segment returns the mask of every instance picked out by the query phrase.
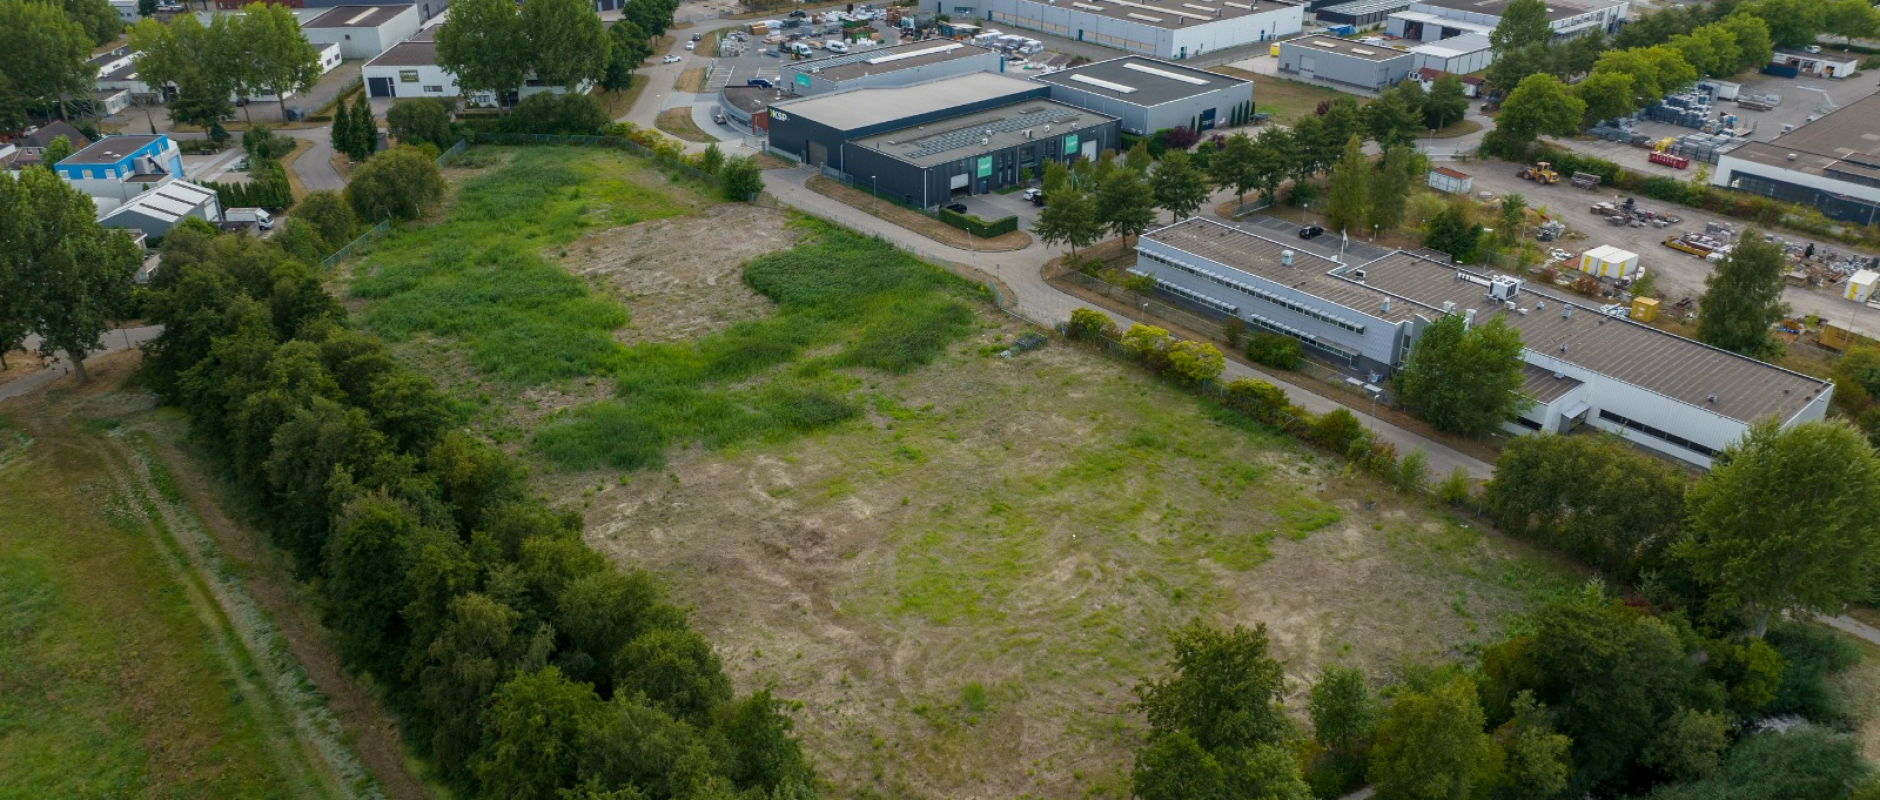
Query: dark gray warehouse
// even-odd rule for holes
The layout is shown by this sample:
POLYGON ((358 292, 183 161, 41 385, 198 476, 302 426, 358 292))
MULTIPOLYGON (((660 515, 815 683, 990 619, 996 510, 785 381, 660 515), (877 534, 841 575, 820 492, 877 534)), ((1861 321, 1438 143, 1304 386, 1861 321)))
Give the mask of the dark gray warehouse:
POLYGON ((857 182, 921 207, 941 205, 954 193, 987 193, 1018 183, 1024 168, 1041 175, 1044 163, 1080 156, 1093 159, 1101 150, 1117 148, 1120 137, 1117 117, 1050 101, 1048 85, 996 74, 976 73, 902 87, 870 88, 776 103, 769 108, 769 149, 806 163, 846 173, 857 182))
POLYGON ((1037 76, 1033 79, 1051 84, 1053 100, 1118 116, 1124 132, 1140 135, 1183 126, 1199 132, 1234 125, 1250 117, 1253 111, 1253 84, 1248 80, 1141 56, 1131 55, 1037 76))

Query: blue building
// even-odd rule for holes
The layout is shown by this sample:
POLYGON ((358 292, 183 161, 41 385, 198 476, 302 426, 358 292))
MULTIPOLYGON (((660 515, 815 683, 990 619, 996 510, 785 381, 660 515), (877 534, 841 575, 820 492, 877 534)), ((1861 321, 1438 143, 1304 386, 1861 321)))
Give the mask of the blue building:
POLYGON ((179 149, 165 135, 127 135, 105 137, 54 165, 55 173, 92 198, 100 213, 105 213, 144 192, 185 176, 179 149))

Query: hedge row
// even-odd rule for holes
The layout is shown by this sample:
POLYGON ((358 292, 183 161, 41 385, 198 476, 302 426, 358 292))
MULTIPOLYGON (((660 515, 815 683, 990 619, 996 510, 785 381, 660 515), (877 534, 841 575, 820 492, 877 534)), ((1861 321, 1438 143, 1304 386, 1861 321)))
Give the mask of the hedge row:
POLYGON ((1019 222, 1014 215, 990 222, 984 221, 975 216, 963 215, 942 207, 938 212, 938 218, 949 225, 966 231, 979 238, 990 238, 1017 230, 1019 222))

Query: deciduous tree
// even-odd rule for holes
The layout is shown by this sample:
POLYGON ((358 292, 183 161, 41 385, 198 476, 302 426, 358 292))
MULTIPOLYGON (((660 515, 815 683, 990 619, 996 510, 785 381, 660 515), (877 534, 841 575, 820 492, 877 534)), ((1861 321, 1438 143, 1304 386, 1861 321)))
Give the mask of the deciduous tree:
POLYGON ((306 38, 293 12, 283 5, 260 3, 246 7, 233 24, 231 35, 246 65, 247 83, 264 93, 278 96, 284 121, 286 117, 285 94, 308 91, 320 76, 319 54, 306 38))
POLYGON ((1789 306, 1782 300, 1786 259, 1780 243, 1765 242, 1759 229, 1752 227, 1743 233, 1734 247, 1716 266, 1706 281, 1706 290, 1700 301, 1696 338, 1714 346, 1751 356, 1768 356, 1781 347, 1771 333, 1772 326, 1786 315, 1789 306))
POLYGON ((1173 151, 1166 153, 1150 176, 1150 187, 1156 206, 1171 213, 1171 222, 1193 215, 1209 198, 1209 190, 1205 177, 1193 165, 1190 154, 1183 151, 1173 151))
POLYGON ((1309 694, 1308 708, 1316 739, 1330 750, 1341 753, 1357 752, 1369 742, 1377 724, 1380 711, 1378 703, 1371 693, 1365 674, 1357 668, 1332 666, 1325 669, 1309 694))
POLYGON ((485 741, 472 760, 473 769, 485 794, 520 800, 557 800, 562 789, 575 784, 579 750, 576 746, 581 731, 599 723, 607 708, 589 685, 570 682, 553 666, 511 679, 495 692, 484 718, 485 741))
POLYGON ((1491 49, 1498 55, 1523 47, 1550 44, 1552 33, 1548 19, 1548 10, 1542 0, 1513 0, 1502 9, 1498 23, 1490 36, 1491 49))
POLYGON ((1423 105, 1423 124, 1433 130, 1447 127, 1465 118, 1468 106, 1468 99, 1464 86, 1459 78, 1453 74, 1445 73, 1434 82, 1423 105))
POLYGON ((520 29, 533 71, 542 83, 561 86, 572 92, 585 81, 602 78, 609 63, 608 51, 610 40, 591 2, 584 0, 533 0, 523 4, 520 16, 520 29))
POLYGON ((761 169, 755 160, 749 157, 740 156, 727 159, 718 174, 721 194, 727 199, 739 202, 749 202, 765 189, 761 169))
POLYGON ((1597 437, 1537 435, 1515 438, 1504 447, 1483 502, 1498 528, 1516 537, 1530 538, 1559 549, 1621 581, 1635 582, 1643 571, 1657 568, 1681 533, 1686 479, 1677 468, 1616 441, 1597 437))
POLYGON ((1057 190, 1046 188, 1047 204, 1034 223, 1033 232, 1043 241, 1050 244, 1069 246, 1074 256, 1078 249, 1099 241, 1105 228, 1097 204, 1089 191, 1066 179, 1057 190))
POLYGON ((460 0, 451 4, 449 17, 438 29, 435 36, 439 65, 456 76, 459 88, 468 93, 487 91, 497 95, 499 105, 506 105, 507 94, 520 89, 529 71, 531 59, 516 4, 507 0, 460 0))
POLYGON ((434 158, 418 148, 401 145, 373 156, 358 168, 345 190, 346 199, 360 218, 367 220, 378 220, 390 217, 401 220, 417 219, 433 211, 442 200, 447 188, 434 158))
POLYGON ((1135 688, 1139 703, 1150 725, 1152 736, 1184 732, 1205 750, 1279 743, 1291 734, 1291 725, 1278 703, 1284 692, 1284 669, 1268 654, 1268 641, 1264 624, 1251 630, 1237 626, 1226 633, 1196 621, 1183 626, 1171 634, 1173 676, 1159 680, 1145 680, 1135 688))
POLYGON ((1441 431, 1471 435, 1482 434, 1514 418, 1529 402, 1517 393, 1523 382, 1522 340, 1518 332, 1497 315, 1468 326, 1460 315, 1447 315, 1426 327, 1416 339, 1405 364, 1395 379, 1401 400, 1411 412, 1441 431))
POLYGON ((27 122, 29 108, 42 105, 63 107, 62 96, 87 94, 97 74, 87 65, 93 43, 82 25, 63 14, 57 6, 47 3, 11 0, 0 3, 0 52, 6 55, 0 59, 0 129, 22 128, 27 122))
POLYGON ((1728 15, 1716 23, 1733 35, 1739 52, 1738 70, 1751 69, 1770 62, 1773 56, 1773 43, 1768 25, 1759 17, 1740 12, 1728 15))
POLYGON ((1785 429, 1773 419, 1754 422, 1743 439, 1720 452, 1711 470, 1688 493, 1687 537, 1675 548, 1717 603, 1740 608, 1748 617, 1760 637, 1771 615, 1788 609, 1835 612, 1845 603, 1870 597, 1880 565, 1880 537, 1873 536, 1873 521, 1880 518, 1880 459, 1858 431, 1841 421, 1804 422, 1785 429))
POLYGON ((1332 172, 1330 183, 1330 194, 1326 212, 1328 227, 1347 234, 1352 227, 1362 228, 1368 213, 1374 171, 1368 157, 1364 154, 1360 137, 1354 134, 1347 140, 1342 157, 1332 172))
MULTIPOLYGON (((133 276, 142 261, 142 253, 125 231, 100 228, 92 201, 46 169, 28 168, 6 181, 0 192, 0 260, 0 289, 7 292, 8 315, 31 313, 27 327, 41 336, 40 352, 46 355, 65 354, 82 384, 90 381, 83 362, 86 354, 102 345, 102 334, 129 309, 133 276)), ((20 325, 0 325, 0 331, 12 339, 20 325)))
POLYGON ((1634 82, 1630 74, 1614 71, 1601 72, 1596 71, 1589 75, 1573 88, 1573 95, 1585 104, 1582 124, 1590 125, 1628 115, 1636 110, 1634 82))
POLYGON ((1575 133, 1585 112, 1585 103, 1570 94, 1565 85, 1552 75, 1536 74, 1524 79, 1505 100, 1495 126, 1494 135, 1505 144, 1526 144, 1542 134, 1563 136, 1575 133))
POLYGON ((1126 247, 1132 237, 1146 230, 1153 225, 1155 217, 1154 197, 1143 174, 1133 169, 1125 167, 1110 170, 1097 181, 1096 200, 1098 217, 1111 233, 1123 237, 1126 247))
POLYGON ((1501 756, 1492 738, 1482 730, 1486 720, 1471 680, 1457 676, 1423 690, 1406 688, 1397 694, 1379 724, 1370 757, 1369 778, 1380 800, 1466 800, 1482 792, 1493 780, 1501 756))
POLYGON ((630 87, 634 70, 652 54, 648 35, 630 19, 622 18, 614 22, 608 31, 609 55, 607 65, 600 82, 603 89, 609 91, 621 91, 630 87))
POLYGON ((401 144, 430 144, 442 152, 457 143, 451 129, 450 110, 444 101, 433 98, 412 98, 397 100, 387 113, 386 122, 388 133, 401 144))
POLYGON ((1415 177, 1416 154, 1409 146, 1399 145, 1387 149, 1370 181, 1370 196, 1367 205, 1367 218, 1373 233, 1393 230, 1403 222, 1407 203, 1415 177))

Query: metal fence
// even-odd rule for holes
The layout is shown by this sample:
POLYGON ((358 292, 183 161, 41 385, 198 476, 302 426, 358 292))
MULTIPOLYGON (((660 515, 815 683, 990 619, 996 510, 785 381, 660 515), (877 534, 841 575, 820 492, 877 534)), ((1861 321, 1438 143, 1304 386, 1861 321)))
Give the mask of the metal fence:
POLYGON ((343 246, 327 257, 320 264, 322 268, 329 269, 352 255, 363 253, 368 244, 389 234, 391 228, 389 219, 380 222, 352 241, 343 246))
POLYGON ((451 159, 465 151, 468 145, 468 140, 460 139, 459 141, 437 157, 437 164, 441 167, 446 166, 451 159))
POLYGON ((521 146, 571 146, 602 147, 620 150, 653 160, 661 166, 693 179, 713 184, 717 182, 715 176, 684 163, 676 153, 668 153, 654 150, 622 136, 587 136, 543 134, 495 133, 478 133, 476 137, 476 144, 487 144, 521 146))

